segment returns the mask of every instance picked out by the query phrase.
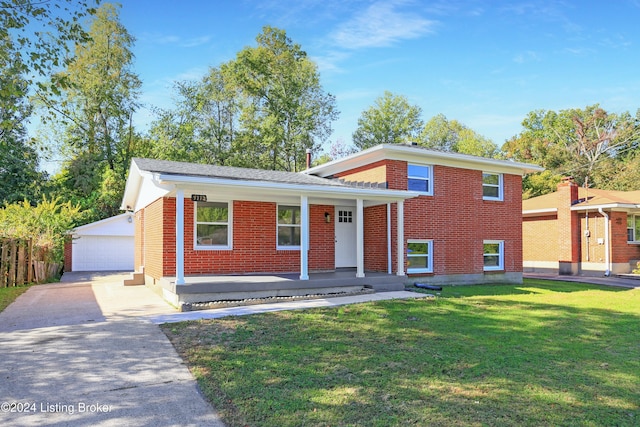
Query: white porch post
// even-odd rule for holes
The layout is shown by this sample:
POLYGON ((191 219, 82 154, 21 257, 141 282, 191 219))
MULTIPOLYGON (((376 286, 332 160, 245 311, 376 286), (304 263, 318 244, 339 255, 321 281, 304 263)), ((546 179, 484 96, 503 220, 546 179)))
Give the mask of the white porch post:
POLYGON ((184 189, 178 188, 176 192, 176 285, 181 285, 185 284, 184 273, 184 189))
POLYGON ((300 259, 300 280, 309 280, 308 269, 309 234, 309 209, 308 196, 302 194, 301 199, 301 236, 300 259))
POLYGON ((397 276, 405 276, 404 266, 405 261, 404 244, 404 200, 397 201, 397 276))
POLYGON ((387 203, 387 258, 388 274, 391 275, 392 273, 392 243, 391 238, 392 240, 391 227, 391 203, 387 203))
POLYGON ((363 199, 357 199, 356 202, 356 264, 357 269, 356 272, 356 277, 360 278, 365 277, 364 268, 364 216, 363 199))

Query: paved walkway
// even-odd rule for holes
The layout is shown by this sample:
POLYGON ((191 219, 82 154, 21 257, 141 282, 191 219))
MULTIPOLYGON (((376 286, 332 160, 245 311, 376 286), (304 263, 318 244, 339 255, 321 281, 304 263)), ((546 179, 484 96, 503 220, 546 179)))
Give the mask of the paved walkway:
POLYGON ((635 288, 640 287, 640 280, 638 279, 627 278, 615 276, 604 277, 592 276, 576 276, 560 275, 548 274, 526 273, 523 275, 526 278, 552 280, 587 283, 593 284, 619 287, 630 288, 635 288))
POLYGON ((144 286, 123 287, 122 280, 129 275, 115 274, 72 274, 64 274, 62 283, 33 286, 0 314, 0 425, 7 426, 123 426, 224 426, 215 411, 200 394, 195 381, 157 323, 285 310, 337 305, 383 299, 424 297, 426 295, 409 292, 395 292, 229 308, 180 313, 144 286))

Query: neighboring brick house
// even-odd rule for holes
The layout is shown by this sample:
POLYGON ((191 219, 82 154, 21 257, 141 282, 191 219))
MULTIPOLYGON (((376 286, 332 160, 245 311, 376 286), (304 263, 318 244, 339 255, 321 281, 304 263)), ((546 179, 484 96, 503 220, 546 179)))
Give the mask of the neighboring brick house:
POLYGON ((624 192, 582 188, 567 177, 559 184, 556 192, 523 201, 523 267, 525 272, 547 272, 571 275, 604 275, 630 273, 640 259, 640 191, 624 192))
MULTIPOLYGON (((381 145, 298 173, 248 169, 145 159, 133 159, 123 200, 123 209, 135 212, 135 265, 137 271, 143 271, 147 284, 169 279, 171 292, 178 292, 179 285, 194 283, 197 276, 293 273, 299 281, 309 281, 309 274, 353 268, 354 278, 363 279, 375 271, 406 279, 406 275, 431 283, 522 282, 521 178, 524 173, 539 171, 539 167, 518 163, 436 151, 408 145, 381 145)), ((274 291, 282 282, 271 284, 274 291)))

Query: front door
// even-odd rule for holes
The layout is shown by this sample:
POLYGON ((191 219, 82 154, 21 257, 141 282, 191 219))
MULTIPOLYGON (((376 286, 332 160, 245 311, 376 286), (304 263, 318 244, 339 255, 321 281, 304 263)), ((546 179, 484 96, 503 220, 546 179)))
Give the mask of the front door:
POLYGON ((356 250, 356 227, 355 208, 349 207, 344 207, 336 206, 335 231, 335 268, 355 267, 357 263, 356 250))

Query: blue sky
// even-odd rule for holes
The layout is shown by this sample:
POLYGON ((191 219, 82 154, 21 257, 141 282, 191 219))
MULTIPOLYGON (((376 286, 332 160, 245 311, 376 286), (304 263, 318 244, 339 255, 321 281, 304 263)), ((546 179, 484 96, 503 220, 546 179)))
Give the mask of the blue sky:
MULTIPOLYGON (((422 107, 424 121, 439 113, 463 123, 500 145, 520 131, 523 118, 532 110, 578 108, 597 103, 610 112, 636 112, 640 105, 640 0, 583 1, 395 0, 221 0, 201 1, 121 0, 121 21, 135 39, 135 70, 143 82, 142 102, 148 107, 172 107, 174 81, 200 79, 210 68, 231 60, 243 47, 255 45, 255 38, 265 24, 280 28, 317 63, 324 89, 335 96, 340 117, 335 123, 331 142, 339 139, 349 144, 361 113, 387 90, 407 97, 410 103, 422 107)), ((136 116, 136 124, 144 130, 152 118, 150 110, 143 110, 136 116)))

